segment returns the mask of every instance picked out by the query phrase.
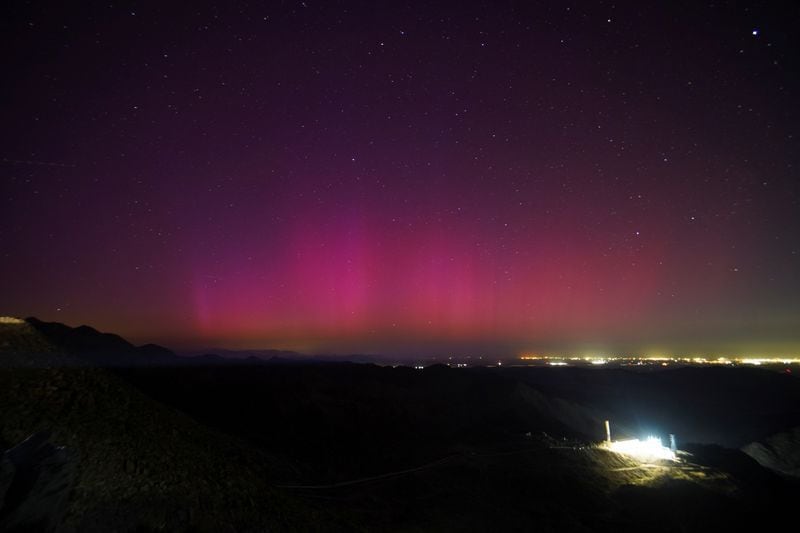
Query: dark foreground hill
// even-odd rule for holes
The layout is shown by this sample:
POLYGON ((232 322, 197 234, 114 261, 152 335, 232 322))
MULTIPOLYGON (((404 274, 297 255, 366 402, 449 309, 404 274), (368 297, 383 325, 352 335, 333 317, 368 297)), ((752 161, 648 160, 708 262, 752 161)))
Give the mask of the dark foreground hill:
MULTIPOLYGON (((607 373, 534 375, 528 369, 453 369, 442 366, 419 370, 358 364, 222 364, 213 357, 191 366, 163 349, 153 358, 123 340, 89 329, 34 322, 0 322, 0 448, 12 448, 0 464, 0 526, 47 517, 58 531, 518 531, 689 531, 762 529, 780 521, 785 508, 798 496, 794 483, 762 467, 740 451, 711 444, 686 445, 693 454, 680 463, 644 463, 595 447, 605 417, 622 420, 630 431, 637 417, 657 417, 660 394, 680 394, 700 403, 699 418, 727 400, 717 396, 704 403, 696 388, 703 380, 607 373), (50 436, 27 463, 19 458, 20 443, 32 435, 41 440, 44 433, 50 436), (43 486, 65 495, 63 517, 43 502, 43 486), (658 383, 659 393, 648 400, 646 383, 658 383), (619 397, 641 402, 640 407, 628 405, 619 397)), ((797 381, 774 382, 760 375, 732 374, 715 378, 721 390, 735 390, 729 380, 738 381, 751 394, 765 383, 774 388, 759 393, 791 399, 797 381)), ((779 413, 771 402, 757 403, 773 421, 765 431, 792 421, 793 405, 779 413)), ((753 415, 731 434, 758 434, 753 415)), ((674 409, 664 420, 679 420, 681 411, 674 409)))
MULTIPOLYGON (((292 508, 293 504, 266 481, 275 475, 276 462, 263 452, 234 437, 221 434, 198 423, 179 411, 154 401, 110 371, 102 368, 57 364, 76 361, 75 355, 49 341, 28 324, 0 324, 0 358, 6 363, 20 359, 19 346, 36 348, 24 358, 25 366, 0 365, 0 447, 9 448, 32 435, 48 434, 50 442, 67 449, 77 470, 64 520, 59 529, 84 531, 179 530, 191 527, 214 532, 232 526, 238 529, 254 524, 273 529, 292 530, 304 524, 305 514, 292 508), (30 365, 32 358, 51 365, 30 365)), ((14 472, 6 471, 7 495, 21 499, 14 472)), ((16 509, 5 505, 0 510, 0 528, 16 509)), ((35 520, 35 512, 48 513, 47 507, 27 510, 30 519, 35 520)))

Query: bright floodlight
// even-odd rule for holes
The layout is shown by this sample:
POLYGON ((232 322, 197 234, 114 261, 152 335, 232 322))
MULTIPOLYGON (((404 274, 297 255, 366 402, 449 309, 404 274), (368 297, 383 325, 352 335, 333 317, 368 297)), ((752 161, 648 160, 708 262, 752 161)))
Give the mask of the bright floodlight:
POLYGON ((644 440, 634 439, 611 442, 607 446, 612 451, 632 456, 641 460, 656 459, 676 460, 676 455, 670 448, 664 447, 660 438, 651 436, 644 440))

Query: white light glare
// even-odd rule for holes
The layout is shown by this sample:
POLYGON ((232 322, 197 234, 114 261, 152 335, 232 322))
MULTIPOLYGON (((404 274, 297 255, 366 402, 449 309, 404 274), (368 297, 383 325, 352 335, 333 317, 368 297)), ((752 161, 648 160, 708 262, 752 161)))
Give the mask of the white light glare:
POLYGON ((632 456, 641 459, 664 459, 674 461, 676 460, 676 455, 670 448, 664 447, 659 437, 650 436, 643 440, 635 439, 616 441, 608 444, 608 449, 615 452, 632 456))

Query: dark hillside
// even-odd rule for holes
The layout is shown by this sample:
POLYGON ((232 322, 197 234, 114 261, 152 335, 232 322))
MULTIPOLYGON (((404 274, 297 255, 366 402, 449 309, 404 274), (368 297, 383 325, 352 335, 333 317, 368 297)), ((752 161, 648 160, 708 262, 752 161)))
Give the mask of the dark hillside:
MULTIPOLYGON (((767 470, 742 452, 718 445, 687 444, 680 463, 642 461, 596 447, 604 416, 613 417, 616 429, 658 426, 690 429, 707 424, 709 434, 726 427, 730 436, 752 434, 795 417, 795 381, 747 369, 687 370, 640 374, 615 370, 457 368, 434 366, 419 370, 362 364, 241 361, 231 365, 206 356, 187 364, 141 364, 141 351, 120 338, 84 328, 7 321, 0 326, 0 444, 6 449, 0 468, 0 525, 35 519, 71 531, 316 531, 484 531, 488 530, 599 531, 704 531, 717 527, 732 531, 773 527, 799 494, 795 483, 767 470), (742 416, 722 417, 721 412, 738 389, 764 398, 742 407, 742 416), (39 455, 19 459, 28 442, 36 444, 39 455), (718 386, 712 395, 703 387, 711 380, 718 386), (59 506, 41 502, 66 502, 62 517, 59 506)), ((769 464, 779 464, 785 440, 767 440, 769 464)))
MULTIPOLYGON (((688 367, 655 371, 642 371, 621 369, 516 367, 501 370, 503 375, 520 380, 550 396, 560 397, 582 405, 591 405, 594 411, 611 420, 617 433, 635 436, 651 433, 664 436, 673 432, 681 442, 695 442, 716 443, 735 448, 784 430, 800 425, 800 380, 790 375, 753 367, 720 368, 716 367, 688 367)), ((598 428, 597 438, 602 438, 602 429, 598 428)))

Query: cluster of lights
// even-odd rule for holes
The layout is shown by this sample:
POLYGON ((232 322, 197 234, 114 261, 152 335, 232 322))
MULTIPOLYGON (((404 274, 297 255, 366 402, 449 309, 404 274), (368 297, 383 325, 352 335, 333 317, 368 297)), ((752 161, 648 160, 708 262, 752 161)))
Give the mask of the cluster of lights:
POLYGON ((610 442, 606 444, 607 448, 614 452, 631 456, 640 460, 653 460, 658 459, 675 461, 677 460, 675 452, 671 449, 664 446, 660 438, 652 436, 650 436, 643 440, 633 439, 610 442))
POLYGON ((540 361, 552 366, 565 366, 569 364, 580 364, 603 365, 610 363, 616 363, 622 365, 634 365, 638 366, 655 364, 663 366, 674 364, 719 365, 723 366, 741 364, 753 365, 757 366, 767 364, 781 364, 785 365, 800 364, 800 357, 782 357, 768 358, 734 357, 730 358, 726 357, 709 358, 703 357, 670 357, 656 356, 650 357, 628 356, 586 356, 582 357, 570 356, 523 355, 518 358, 523 361, 540 361))

